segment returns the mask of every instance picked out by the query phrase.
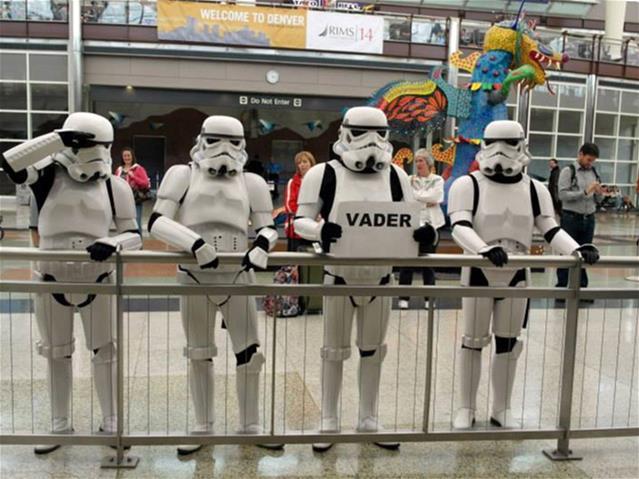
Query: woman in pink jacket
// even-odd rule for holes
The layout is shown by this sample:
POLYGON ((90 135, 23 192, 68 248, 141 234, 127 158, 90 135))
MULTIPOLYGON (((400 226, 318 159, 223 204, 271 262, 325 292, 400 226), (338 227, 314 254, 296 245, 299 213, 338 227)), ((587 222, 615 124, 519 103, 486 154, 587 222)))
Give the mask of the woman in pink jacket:
POLYGON ((141 224, 142 220, 143 202, 149 199, 150 181, 146 171, 143 166, 137 163, 134 152, 132 148, 127 147, 123 149, 121 154, 122 164, 116 170, 115 175, 126 179, 133 192, 136 205, 136 217, 140 233, 142 233, 143 229, 141 224))

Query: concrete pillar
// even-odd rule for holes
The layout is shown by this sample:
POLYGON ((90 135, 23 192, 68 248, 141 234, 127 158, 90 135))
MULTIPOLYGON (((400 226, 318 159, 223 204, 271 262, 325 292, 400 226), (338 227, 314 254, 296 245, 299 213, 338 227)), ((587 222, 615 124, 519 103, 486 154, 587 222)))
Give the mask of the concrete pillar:
POLYGON ((586 103, 584 123, 584 142, 592 142, 594 135, 594 122, 597 87, 597 76, 594 74, 589 74, 586 79, 586 103))
MULTIPOLYGON (((618 60, 622 58, 622 42, 624 25, 626 8, 626 0, 605 0, 605 27, 604 42, 608 41, 610 43, 604 43, 602 47, 605 47, 612 60, 618 60)), ((602 49, 602 56, 604 51, 602 49)))
POLYGON ((81 1, 70 1, 68 9, 69 34, 67 51, 68 53, 68 81, 69 113, 81 111, 83 107, 82 103, 83 79, 82 37, 81 1))

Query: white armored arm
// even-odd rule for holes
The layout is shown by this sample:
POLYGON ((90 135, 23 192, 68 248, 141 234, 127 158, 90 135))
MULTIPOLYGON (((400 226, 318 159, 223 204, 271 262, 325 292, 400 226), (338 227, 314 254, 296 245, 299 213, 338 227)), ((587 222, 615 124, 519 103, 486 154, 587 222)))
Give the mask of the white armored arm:
POLYGON ((151 235, 183 251, 193 253, 201 267, 215 267, 217 263, 216 252, 214 247, 205 243, 201 236, 173 219, 178 211, 181 199, 187 190, 190 182, 190 167, 186 165, 175 165, 167 171, 158 191, 157 198, 152 214, 149 220, 148 229, 151 235))
POLYGON ((65 147, 60 136, 56 132, 51 132, 20 144, 8 150, 3 154, 6 161, 13 171, 17 172, 35 164, 44 158, 63 150, 65 147))
POLYGON ((273 223, 272 214, 273 206, 268 186, 264 179, 252 173, 244 173, 244 177, 249 199, 251 214, 251 222, 256 231, 257 235, 252 245, 247 252, 243 260, 243 265, 248 268, 266 269, 268 262, 268 252, 274 248, 278 239, 278 235, 273 223))
POLYGON ((302 182, 298 198, 298 210, 294 222, 295 232, 303 238, 312 241, 321 241, 321 234, 324 223, 329 218, 324 218, 317 222, 317 218, 320 213, 322 205, 322 200, 320 197, 320 190, 325 168, 325 164, 319 164, 310 169, 306 174, 302 182))
POLYGON ((452 236, 455 242, 466 251, 475 254, 486 252, 490 248, 482 238, 480 238, 473 228, 473 206, 474 190, 472 179, 468 176, 464 176, 457 179, 453 184, 449 192, 449 197, 448 210, 452 227, 452 236))

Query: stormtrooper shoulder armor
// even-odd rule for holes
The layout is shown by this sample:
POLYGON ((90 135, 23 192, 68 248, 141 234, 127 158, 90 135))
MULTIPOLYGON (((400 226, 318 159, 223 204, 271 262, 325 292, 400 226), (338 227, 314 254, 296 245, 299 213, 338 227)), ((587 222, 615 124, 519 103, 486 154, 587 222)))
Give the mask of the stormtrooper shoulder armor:
MULTIPOLYGON (((414 199, 413 189, 410 183, 409 177, 403 168, 393 164, 391 164, 391 171, 394 171, 401 187, 402 193, 402 201, 413 201, 414 199)), ((391 188, 394 186, 391 182, 391 188)))
POLYGON ((174 165, 167 170, 156 195, 158 199, 169 200, 179 202, 186 192, 190 184, 191 168, 189 165, 174 165))
POLYGON ((448 200, 448 210, 451 220, 451 224, 461 221, 468 221, 472 222, 472 218, 475 206, 475 191, 476 187, 474 184, 475 179, 469 175, 465 175, 454 181, 450 188, 448 200))
POLYGON ((244 173, 244 178, 248 196, 251 213, 251 218, 254 228, 257 230, 266 226, 273 226, 273 221, 272 217, 273 205, 268 185, 262 177, 252 173, 244 173))
POLYGON ((312 167, 306 174, 302 182, 298 199, 298 205, 307 204, 315 204, 318 200, 324 179, 327 163, 322 163, 312 167))

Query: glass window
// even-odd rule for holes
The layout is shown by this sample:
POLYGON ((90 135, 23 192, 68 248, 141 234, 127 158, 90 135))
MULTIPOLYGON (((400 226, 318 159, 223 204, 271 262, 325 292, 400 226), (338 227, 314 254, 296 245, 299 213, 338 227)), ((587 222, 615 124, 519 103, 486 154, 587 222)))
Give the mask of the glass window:
POLYGON ((639 111, 639 92, 623 91, 622 94, 622 98, 621 111, 627 113, 632 113, 637 114, 639 111))
POLYGON ((36 0, 28 0, 27 5, 27 17, 29 20, 40 21, 49 21, 53 19, 52 4, 55 3, 50 1, 36 0))
POLYGON ((446 30, 445 23, 441 21, 437 21, 430 19, 413 19, 411 37, 412 35, 412 41, 416 43, 424 43, 442 45, 446 45, 446 30))
POLYGON ((509 93, 507 100, 507 104, 512 105, 516 105, 518 101, 517 88, 510 88, 509 93))
POLYGON ((581 112, 573 111, 560 111, 559 114, 558 126, 557 131, 559 132, 574 133, 582 133, 582 121, 583 115, 581 112))
POLYGON ((619 131, 619 136, 624 137, 639 138, 639 116, 624 116, 620 116, 619 131))
POLYGON ((384 17, 384 39, 387 40, 402 41, 411 42, 411 23, 409 17, 384 17))
POLYGON ((508 118, 511 120, 515 121, 516 119, 515 114, 516 116, 516 108, 513 106, 509 106, 507 107, 508 113, 508 118))
POLYGON ((581 137, 573 136, 561 136, 561 135, 557 137, 557 150, 556 157, 572 158, 576 158, 579 148, 581 145, 581 137))
POLYGON ((604 111, 612 111, 617 112, 619 108, 619 90, 599 89, 597 95, 597 109, 604 111))
POLYGON ((27 104, 26 83, 0 83, 0 104, 2 109, 21 110, 27 110, 27 104))
POLYGON ((551 157, 553 148, 552 147, 553 135, 534 134, 530 134, 529 141, 529 148, 531 153, 533 157, 551 157))
POLYGON ((619 139, 618 142, 618 146, 617 155, 616 159, 622 161, 636 161, 638 157, 637 153, 639 140, 619 139))
POLYGON ((555 110, 545 109, 536 109, 531 109, 530 124, 530 131, 554 131, 554 116, 555 110))
POLYGON ((600 113, 596 113, 596 119, 595 134, 600 135, 609 135, 613 136, 616 135, 616 129, 617 115, 600 113))
POLYGON ((611 161, 596 161, 595 166, 596 170, 600 177, 603 184, 610 184, 614 183, 613 177, 615 162, 611 161))
POLYGON ((560 99, 560 106, 566 108, 584 108, 585 104, 585 86, 577 85, 561 84, 559 89, 560 99))
POLYGON ((606 159, 614 159, 615 151, 615 146, 616 140, 612 138, 605 138, 595 137, 595 142, 599 148, 600 152, 599 158, 606 159))
POLYGON ((557 96, 551 94, 545 90, 538 89, 534 89, 532 92, 531 104, 541 106, 553 106, 553 107, 557 105, 557 96))
POLYGON ((2 52, 0 55, 0 78, 4 80, 26 80, 26 54, 19 54, 2 52))
POLYGON ((26 113, 0 113, 0 138, 9 139, 20 139, 27 140, 27 117, 26 113))
POLYGON ((36 137, 50 132, 56 129, 61 128, 67 116, 66 114, 31 114, 32 128, 32 137, 36 137))
POLYGON ((31 54, 29 57, 30 80, 35 81, 67 81, 67 55, 57 55, 31 54))
POLYGON ((622 162, 617 162, 616 167, 616 175, 615 182, 617 183, 634 184, 636 181, 636 163, 622 162))
POLYGON ((25 20, 27 7, 26 0, 14 0, 10 1, 2 1, 3 5, 1 19, 5 20, 25 20))
POLYGON ((31 98, 32 110, 53 110, 66 111, 68 108, 68 102, 67 98, 68 92, 68 87, 64 84, 31 84, 31 98))

